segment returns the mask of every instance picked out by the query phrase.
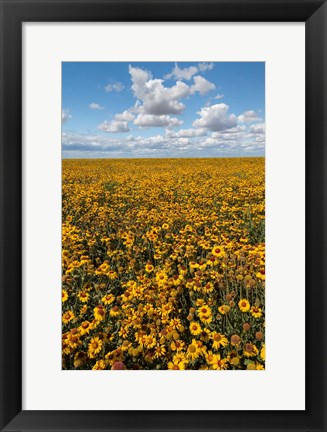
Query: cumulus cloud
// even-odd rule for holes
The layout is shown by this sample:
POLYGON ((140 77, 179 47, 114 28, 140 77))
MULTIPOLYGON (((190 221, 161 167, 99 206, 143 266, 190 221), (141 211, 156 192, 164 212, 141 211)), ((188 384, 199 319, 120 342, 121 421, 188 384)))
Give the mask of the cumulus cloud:
POLYGON ((218 94, 213 98, 216 99, 221 99, 225 96, 222 94, 218 94))
POLYGON ((89 108, 95 110, 100 110, 105 108, 100 105, 101 104, 96 103, 92 102, 94 103, 89 104, 89 108))
POLYGON ((121 92, 125 87, 121 82, 117 82, 115 83, 106 85, 104 88, 106 92, 110 92, 114 91, 117 92, 121 92))
POLYGON ((193 77, 194 83, 191 87, 182 81, 178 81, 171 87, 165 87, 163 79, 153 79, 151 73, 138 67, 133 67, 129 65, 129 72, 131 76, 132 84, 131 88, 135 97, 139 102, 136 108, 138 113, 157 116, 173 114, 174 115, 179 115, 183 113, 185 106, 180 100, 198 92, 202 95, 215 88, 215 85, 199 75, 193 77))
POLYGON ((256 135, 265 134, 265 123, 258 123, 250 126, 250 129, 251 133, 256 135))
POLYGON ((203 62, 198 64, 198 67, 201 72, 205 72, 205 71, 213 69, 214 65, 214 63, 209 63, 203 62))
POLYGON ((249 129, 249 132, 246 137, 250 143, 256 145, 256 146, 265 144, 265 123, 259 123, 255 124, 252 124, 249 129))
POLYGON ((131 86, 134 96, 142 103, 138 107, 139 111, 145 114, 156 115, 180 114, 185 110, 185 105, 178 100, 189 95, 189 86, 178 80, 175 85, 171 87, 165 87, 162 79, 152 79, 150 73, 140 68, 129 66, 129 70, 132 81, 132 86, 131 86))
POLYGON ((191 87, 191 93, 199 92, 202 95, 204 95, 210 91, 215 89, 215 84, 212 83, 207 80, 203 77, 199 75, 198 75, 193 78, 194 79, 194 83, 191 87))
POLYGON ((62 147, 63 151, 104 151, 117 150, 120 146, 122 141, 104 136, 98 135, 88 135, 77 133, 70 132, 68 133, 62 133, 62 147))
POLYGON ((246 111, 242 114, 238 116, 238 121, 242 123, 247 123, 254 122, 260 120, 260 119, 257 114, 252 110, 248 110, 250 111, 246 111))
POLYGON ((177 118, 171 117, 167 115, 156 115, 140 113, 134 121, 134 124, 138 126, 143 128, 150 127, 165 127, 169 128, 178 126, 182 124, 183 122, 177 118))
POLYGON ((221 131, 235 127, 237 124, 237 117, 233 114, 228 114, 229 106, 225 104, 221 103, 222 104, 216 104, 209 107, 203 107, 198 113, 200 117, 193 122, 193 126, 196 128, 204 128, 211 131, 221 131))
POLYGON ((236 126, 220 132, 213 132, 211 136, 214 138, 218 138, 231 139, 231 137, 239 137, 245 133, 246 131, 246 126, 242 125, 238 125, 236 126))
POLYGON ((105 121, 101 123, 98 127, 98 129, 104 132, 114 133, 125 132, 129 132, 130 130, 129 126, 127 121, 121 121, 113 120, 111 121, 105 121))
POLYGON ((129 111, 130 110, 126 110, 121 113, 115 115, 115 119, 119 121, 133 121, 135 117, 136 116, 129 111))
POLYGON ((63 111, 62 109, 62 123, 66 123, 68 120, 72 119, 72 116, 70 114, 68 109, 64 109, 63 111))
POLYGON ((198 72, 198 68, 195 66, 191 66, 187 68, 180 68, 176 62, 175 66, 170 73, 165 76, 166 79, 175 78, 179 80, 189 80, 198 72))
POLYGON ((182 129, 176 132, 177 131, 166 130, 166 135, 171 138, 184 138, 199 137, 204 136, 208 133, 207 132, 206 130, 202 128, 198 129, 194 129, 190 128, 192 129, 182 129))

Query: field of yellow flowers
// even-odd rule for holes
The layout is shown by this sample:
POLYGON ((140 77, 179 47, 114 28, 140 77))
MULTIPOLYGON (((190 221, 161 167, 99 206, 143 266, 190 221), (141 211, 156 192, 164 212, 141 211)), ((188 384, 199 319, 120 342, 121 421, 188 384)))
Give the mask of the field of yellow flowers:
POLYGON ((62 369, 164 370, 168 369, 221 370, 259 370, 265 367, 265 158, 233 158, 226 159, 97 159, 63 160, 62 199, 62 369))

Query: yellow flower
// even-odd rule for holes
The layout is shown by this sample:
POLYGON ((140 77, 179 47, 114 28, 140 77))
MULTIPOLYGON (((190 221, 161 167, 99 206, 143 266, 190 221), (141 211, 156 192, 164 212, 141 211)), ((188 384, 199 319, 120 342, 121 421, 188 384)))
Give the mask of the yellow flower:
POLYGON ((250 309, 250 304, 247 299, 241 299, 238 303, 239 308, 241 311, 242 312, 248 312, 250 309))
POLYGON ((186 360, 182 360, 178 362, 177 361, 169 362, 168 365, 168 370, 185 370, 185 369, 187 365, 187 361, 186 360))
POLYGON ((79 300, 84 303, 88 302, 89 298, 89 294, 83 291, 79 293, 78 296, 79 300))
POLYGON ((253 317, 256 318, 260 318, 262 315, 262 309, 257 307, 252 306, 250 311, 253 317))
POLYGON ((89 321, 85 321, 80 325, 79 330, 80 334, 83 335, 88 334, 92 329, 92 325, 89 321))
POLYGON ((179 318, 174 318, 170 320, 170 325, 175 329, 180 329, 181 327, 181 322, 179 318))
POLYGON ((149 273, 153 271, 154 270, 154 266, 150 263, 147 263, 145 267, 145 270, 149 273))
POLYGON ((93 358, 101 351, 103 343, 101 339, 98 337, 93 337, 88 345, 88 356, 91 358, 93 358))
POLYGON ((99 305, 93 309, 94 311, 94 316, 97 322, 98 321, 102 321, 104 319, 105 315, 105 310, 104 310, 102 305, 99 305))
POLYGON ((228 339, 222 334, 215 332, 213 332, 211 336, 213 341, 212 347, 217 350, 218 349, 221 347, 224 347, 228 345, 228 339))
POLYGON ((165 346, 163 345, 157 344, 154 350, 154 358, 158 358, 164 356, 166 352, 165 346))
POLYGON ((191 344, 188 346, 186 355, 189 360, 193 361, 195 360, 200 356, 201 352, 195 339, 193 339, 191 344))
POLYGON ((157 342, 155 337, 151 335, 149 335, 145 337, 145 341, 144 344, 147 349, 150 349, 157 345, 156 344, 157 342))
POLYGON ((118 307, 119 306, 114 306, 110 311, 110 316, 114 317, 118 317, 116 316, 120 315, 120 311, 118 307))
POLYGON ((80 341, 79 337, 78 332, 76 329, 72 329, 68 336, 68 343, 71 348, 75 349, 79 346, 80 342, 80 341))
POLYGON ((92 370, 102 370, 106 369, 106 364, 104 360, 98 360, 93 367, 92 370))
POLYGON ((106 305, 110 305, 115 299, 116 298, 112 295, 114 294, 108 294, 102 297, 102 302, 106 305))
POLYGON ((212 251, 211 251, 214 257, 223 257, 224 255, 224 251, 222 246, 215 245, 212 249, 212 251))
POLYGON ((218 310, 220 314, 224 315, 230 312, 231 309, 229 305, 225 305, 225 304, 223 305, 218 307, 218 310))
POLYGON ((254 344, 250 343, 246 343, 244 347, 244 348, 243 352, 244 356, 249 357, 254 357, 258 355, 258 350, 257 348, 254 344))
POLYGON ((213 359, 212 357, 211 363, 212 369, 216 370, 220 370, 227 369, 228 365, 227 359, 221 359, 220 355, 218 354, 213 354, 213 359))
POLYGON ((198 311, 198 315, 200 316, 200 320, 202 316, 206 317, 211 316, 212 314, 211 308, 208 306, 204 304, 204 305, 199 308, 198 311))
POLYGON ((256 273, 256 277, 261 280, 264 281, 265 279, 265 271, 266 270, 262 269, 260 271, 256 273))
POLYGON ((156 274, 156 280, 158 284, 159 287, 165 286, 166 283, 168 279, 167 274, 163 271, 161 271, 156 274))
POLYGON ((209 325, 212 321, 212 317, 211 315, 207 316, 204 316, 204 315, 200 317, 200 319, 202 322, 203 323, 207 325, 209 325))
POLYGON ((66 302, 68 298, 68 294, 66 290, 62 290, 62 302, 66 302))
POLYGON ((189 327, 190 329, 191 334, 195 336, 200 334, 202 331, 201 327, 198 323, 194 322, 191 322, 189 327))
POLYGON ((74 311, 69 310, 65 312, 62 317, 62 320, 64 324, 68 324, 69 322, 75 318, 75 316, 73 312, 74 311))

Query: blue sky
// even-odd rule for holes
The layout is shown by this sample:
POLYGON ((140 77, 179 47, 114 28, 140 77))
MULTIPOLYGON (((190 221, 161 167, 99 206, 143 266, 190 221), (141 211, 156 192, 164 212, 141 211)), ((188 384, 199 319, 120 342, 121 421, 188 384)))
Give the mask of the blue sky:
POLYGON ((64 158, 120 158, 165 157, 219 157, 264 156, 265 148, 265 64, 261 62, 145 62, 63 62, 62 67, 62 154, 64 158))

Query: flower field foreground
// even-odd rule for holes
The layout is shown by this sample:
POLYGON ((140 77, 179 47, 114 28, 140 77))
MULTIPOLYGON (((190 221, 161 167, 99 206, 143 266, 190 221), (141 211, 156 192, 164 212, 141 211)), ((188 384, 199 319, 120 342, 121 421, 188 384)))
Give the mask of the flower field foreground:
POLYGON ((164 370, 168 369, 257 370, 264 369, 265 361, 265 187, 264 158, 235 158, 229 159, 103 159, 63 160, 62 207, 62 343, 63 369, 143 369, 164 370))

